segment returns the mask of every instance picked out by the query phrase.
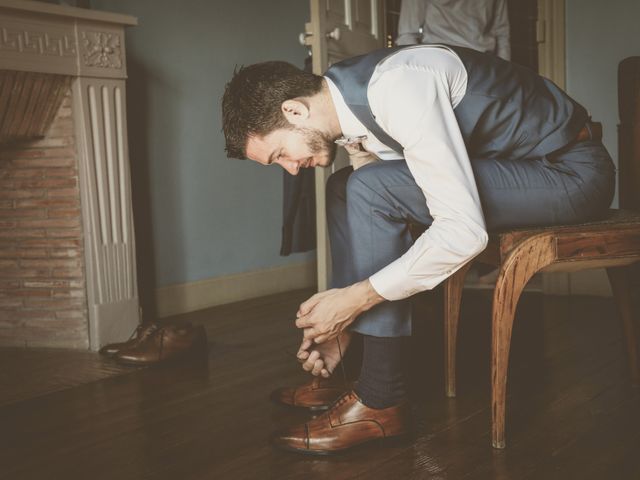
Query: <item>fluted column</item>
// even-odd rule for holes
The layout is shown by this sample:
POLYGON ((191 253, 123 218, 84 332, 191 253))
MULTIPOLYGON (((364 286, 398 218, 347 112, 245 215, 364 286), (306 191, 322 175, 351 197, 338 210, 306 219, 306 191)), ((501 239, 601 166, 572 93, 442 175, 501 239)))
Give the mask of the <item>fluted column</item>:
POLYGON ((74 84, 73 91, 79 161, 87 276, 90 343, 93 348, 124 338, 133 330, 139 321, 139 303, 136 279, 135 250, 126 119, 126 64, 124 56, 124 33, 122 27, 110 27, 79 23, 77 29, 79 45, 79 76, 74 84))

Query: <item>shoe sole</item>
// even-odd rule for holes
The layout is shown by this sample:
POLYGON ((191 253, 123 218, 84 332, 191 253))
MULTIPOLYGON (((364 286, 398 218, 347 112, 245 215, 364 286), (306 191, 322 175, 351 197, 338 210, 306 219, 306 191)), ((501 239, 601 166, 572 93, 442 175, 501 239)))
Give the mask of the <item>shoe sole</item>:
POLYGON ((117 356, 111 357, 120 364, 131 366, 151 366, 174 362, 179 362, 185 360, 199 357, 200 355, 205 356, 208 354, 208 349, 199 349, 197 350, 191 350, 169 357, 154 361, 141 361, 118 358, 117 356))
POLYGON ((275 448, 290 453, 294 453, 315 456, 327 456, 347 454, 356 450, 374 446, 375 447, 387 447, 403 445, 405 444, 413 438, 413 434, 409 432, 400 434, 394 436, 372 439, 343 449, 326 451, 303 449, 276 444, 272 439, 270 443, 275 448))
POLYGON ((115 351, 117 352, 98 352, 100 355, 106 358, 111 358, 118 354, 119 352, 115 351))
POLYGON ((311 412, 324 412, 330 408, 331 404, 323 405, 310 406, 296 405, 285 403, 271 396, 269 398, 272 403, 279 406, 288 408, 293 409, 303 410, 307 410, 311 412))

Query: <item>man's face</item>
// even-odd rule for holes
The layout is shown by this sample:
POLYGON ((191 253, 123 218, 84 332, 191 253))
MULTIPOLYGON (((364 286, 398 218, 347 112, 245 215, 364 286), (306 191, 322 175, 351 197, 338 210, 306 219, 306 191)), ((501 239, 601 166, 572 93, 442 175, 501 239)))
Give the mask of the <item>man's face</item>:
POLYGON ((309 168, 319 166, 326 167, 333 162, 336 152, 336 145, 328 135, 316 129, 299 127, 293 127, 289 129, 285 128, 276 130, 263 137, 254 136, 249 139, 246 150, 248 158, 265 165, 277 164, 293 175, 297 175, 301 168, 309 168))

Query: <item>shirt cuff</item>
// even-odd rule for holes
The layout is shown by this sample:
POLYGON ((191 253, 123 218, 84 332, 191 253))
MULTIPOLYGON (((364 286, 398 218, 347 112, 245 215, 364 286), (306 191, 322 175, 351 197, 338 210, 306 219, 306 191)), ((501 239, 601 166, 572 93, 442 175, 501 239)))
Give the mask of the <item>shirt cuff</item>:
POLYGON ((372 286, 377 293, 387 300, 392 301, 401 300, 409 297, 423 290, 420 286, 413 282, 407 272, 404 263, 398 259, 371 276, 369 280, 372 286))

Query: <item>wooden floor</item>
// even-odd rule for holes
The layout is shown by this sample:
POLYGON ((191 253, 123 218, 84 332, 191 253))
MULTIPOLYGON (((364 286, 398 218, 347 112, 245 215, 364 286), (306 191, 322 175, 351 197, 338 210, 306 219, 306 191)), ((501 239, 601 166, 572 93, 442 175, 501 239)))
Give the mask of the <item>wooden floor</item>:
POLYGON ((531 292, 523 298, 515 324, 509 385, 506 451, 494 451, 489 445, 489 297, 487 292, 466 292, 461 320, 458 398, 449 400, 443 395, 441 293, 433 292, 420 298, 411 354, 411 381, 416 433, 414 440, 388 448, 372 446, 333 458, 306 457, 272 450, 267 441, 273 429, 303 420, 306 413, 288 410, 269 403, 268 394, 275 387, 304 380, 289 352, 296 349, 299 335, 292 327, 296 307, 311 292, 299 291, 216 308, 183 316, 207 327, 211 349, 207 358, 152 368, 120 367, 91 353, 47 350, 0 349, 0 478, 13 479, 332 479, 362 478, 367 479, 640 479, 640 395, 629 386, 620 328, 611 300, 585 297, 554 298, 531 292))

